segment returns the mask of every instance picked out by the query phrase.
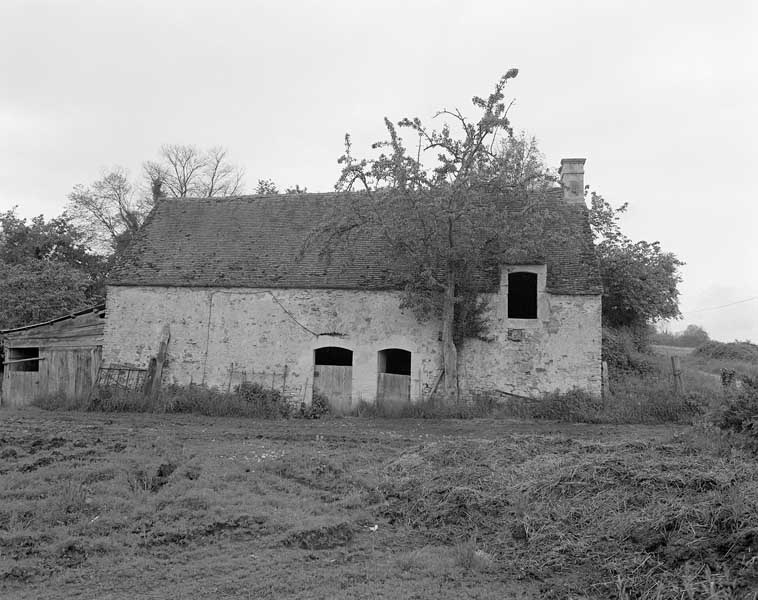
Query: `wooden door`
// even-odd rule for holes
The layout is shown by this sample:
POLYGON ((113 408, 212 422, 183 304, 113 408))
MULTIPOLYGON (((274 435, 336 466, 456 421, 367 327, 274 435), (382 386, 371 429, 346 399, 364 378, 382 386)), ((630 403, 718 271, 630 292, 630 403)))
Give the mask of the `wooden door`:
POLYGON ((377 390, 377 404, 386 410, 392 411, 399 410, 409 405, 410 401, 410 387, 411 379, 410 375, 395 374, 389 373, 378 373, 377 390))
POLYGON ((314 393, 319 393, 328 398, 329 403, 333 411, 338 414, 343 414, 349 412, 352 407, 352 366, 328 365, 316 364, 314 368, 314 374, 313 387, 314 393))
POLYGON ((39 395, 40 372, 6 371, 4 372, 3 391, 3 404, 9 406, 26 406, 30 404, 32 400, 39 395))

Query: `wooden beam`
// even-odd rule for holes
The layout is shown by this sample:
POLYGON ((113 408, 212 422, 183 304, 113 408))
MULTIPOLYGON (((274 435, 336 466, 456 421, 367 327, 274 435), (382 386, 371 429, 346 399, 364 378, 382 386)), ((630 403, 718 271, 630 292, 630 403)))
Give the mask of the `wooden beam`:
POLYGON ((7 365, 26 362, 35 361, 39 361, 46 360, 46 357, 33 357, 35 358, 16 359, 7 361, 2 363, 3 365, 7 365))

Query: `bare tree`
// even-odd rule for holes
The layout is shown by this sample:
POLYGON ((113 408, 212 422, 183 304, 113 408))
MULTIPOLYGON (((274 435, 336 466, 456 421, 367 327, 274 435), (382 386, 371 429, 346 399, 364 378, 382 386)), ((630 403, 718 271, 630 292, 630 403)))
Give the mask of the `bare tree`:
POLYGON ((213 147, 206 152, 206 165, 203 173, 205 189, 203 189, 201 195, 205 197, 224 196, 233 196, 238 195, 241 191, 244 175, 244 170, 230 163, 227 158, 227 150, 221 147, 213 147))
POLYGON ((193 145, 163 145, 160 150, 160 160, 144 162, 143 169, 147 185, 135 187, 129 180, 127 171, 120 167, 113 168, 90 186, 77 185, 69 195, 67 211, 73 222, 89 234, 89 241, 95 250, 106 253, 118 250, 127 244, 140 228, 153 206, 163 198, 208 197, 232 196, 240 193, 244 174, 243 170, 229 161, 227 151, 217 146, 203 152, 193 145))
POLYGON ((120 167, 116 167, 89 186, 77 185, 69 195, 69 202, 67 212, 73 222, 88 234, 89 240, 95 249, 102 251, 115 250, 127 242, 140 228, 152 205, 149 199, 143 198, 136 194, 130 182, 126 170, 120 167))
POLYGON ((144 171, 152 190, 158 189, 169 197, 181 198, 188 197, 210 197, 231 196, 240 193, 245 170, 229 162, 227 151, 221 147, 215 147, 203 152, 193 145, 173 145, 161 146, 159 160, 145 162, 144 171))

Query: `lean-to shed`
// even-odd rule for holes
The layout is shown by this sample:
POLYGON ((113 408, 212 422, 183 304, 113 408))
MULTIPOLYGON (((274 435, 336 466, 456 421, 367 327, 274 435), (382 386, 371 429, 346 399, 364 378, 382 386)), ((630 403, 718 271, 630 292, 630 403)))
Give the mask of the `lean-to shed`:
POLYGON ((68 398, 80 397, 88 394, 96 377, 100 361, 103 339, 105 308, 104 304, 45 322, 7 330, 0 331, 0 343, 3 349, 1 398, 3 406, 21 406, 30 404, 34 399, 49 395, 62 395, 68 398))

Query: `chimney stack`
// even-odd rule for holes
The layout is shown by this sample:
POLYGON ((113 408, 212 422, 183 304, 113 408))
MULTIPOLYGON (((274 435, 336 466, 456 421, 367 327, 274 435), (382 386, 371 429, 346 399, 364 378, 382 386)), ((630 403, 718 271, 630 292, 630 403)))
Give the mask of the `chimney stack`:
POLYGON ((561 160, 561 166, 559 170, 560 180, 563 190, 563 196, 565 201, 572 204, 585 204, 584 195, 584 170, 585 158, 567 158, 561 160))

